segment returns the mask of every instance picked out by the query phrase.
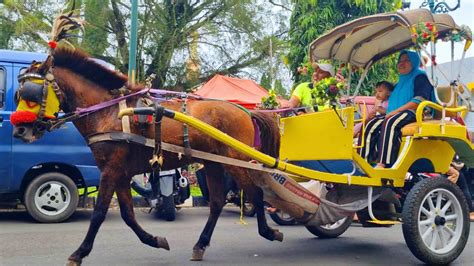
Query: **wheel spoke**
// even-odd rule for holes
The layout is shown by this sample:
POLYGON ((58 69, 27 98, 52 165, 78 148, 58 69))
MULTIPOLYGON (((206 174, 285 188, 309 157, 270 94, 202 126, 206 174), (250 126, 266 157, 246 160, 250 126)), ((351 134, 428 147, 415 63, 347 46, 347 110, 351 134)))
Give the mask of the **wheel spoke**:
POLYGON ((424 226, 431 225, 432 223, 431 219, 425 219, 427 220, 420 221, 419 224, 420 226, 424 226))
POLYGON ((456 214, 451 214, 453 215, 449 215, 445 216, 446 221, 449 221, 457 219, 458 215, 456 214))
POLYGON ((427 198, 428 203, 430 208, 430 212, 434 212, 435 210, 435 206, 433 204, 432 197, 430 194, 427 198))
POLYGON ((54 195, 56 197, 60 197, 61 195, 61 186, 57 184, 51 184, 51 186, 48 192, 49 193, 52 195, 54 195))
POLYGON ((43 196, 36 197, 35 202, 36 200, 37 205, 40 206, 40 207, 49 205, 48 203, 49 197, 45 194, 41 195, 43 196))
POLYGON ((434 231, 432 235, 432 239, 430 244, 430 248, 433 250, 436 250, 436 248, 438 240, 438 234, 435 228, 434 231))
POLYGON ((453 234, 455 234, 453 230, 446 226, 444 226, 443 229, 446 233, 447 232, 450 236, 451 237, 455 235, 453 234))
POLYGON ((430 211, 429 211, 425 208, 422 206, 421 208, 421 212, 427 216, 428 217, 432 216, 431 215, 430 211))
POLYGON ((425 243, 426 243, 426 238, 432 233, 433 229, 434 228, 430 227, 423 233, 422 238, 425 243))
POLYGON ((441 205, 443 194, 440 192, 438 192, 436 202, 436 209, 439 209, 437 210, 441 209, 441 205))
POLYGON ((451 206, 452 202, 452 201, 450 198, 445 204, 441 210, 441 214, 444 215, 447 209, 451 206))
POLYGON ((444 236, 443 230, 440 228, 436 228, 436 232, 439 234, 439 238, 441 243, 441 246, 442 248, 446 246, 447 244, 446 245, 446 240, 444 236))

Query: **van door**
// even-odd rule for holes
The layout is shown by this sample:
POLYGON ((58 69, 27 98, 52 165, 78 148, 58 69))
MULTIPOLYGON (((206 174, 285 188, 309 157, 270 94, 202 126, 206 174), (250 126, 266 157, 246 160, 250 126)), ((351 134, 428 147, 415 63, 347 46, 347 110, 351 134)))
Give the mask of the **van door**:
POLYGON ((12 126, 10 123, 10 116, 13 106, 13 102, 12 98, 13 94, 13 67, 11 63, 1 62, 0 60, 0 192, 8 192, 11 177, 12 165, 12 126))

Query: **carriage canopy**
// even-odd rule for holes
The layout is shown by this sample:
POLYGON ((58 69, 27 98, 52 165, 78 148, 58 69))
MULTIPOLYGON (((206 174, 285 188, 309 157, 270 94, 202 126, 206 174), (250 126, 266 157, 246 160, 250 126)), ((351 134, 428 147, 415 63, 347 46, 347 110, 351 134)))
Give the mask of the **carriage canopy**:
MULTIPOLYGON (((310 44, 309 50, 311 61, 323 59, 333 59, 348 63, 358 67, 366 67, 369 62, 374 62, 388 55, 414 45, 411 34, 411 27, 416 26, 420 23, 430 22, 435 25, 439 34, 437 38, 442 39, 453 30, 461 30, 449 14, 433 14, 427 9, 415 9, 413 10, 378 14, 357 19, 339 26, 318 38, 310 44)), ((468 33, 467 39, 472 39, 471 33, 468 33)))

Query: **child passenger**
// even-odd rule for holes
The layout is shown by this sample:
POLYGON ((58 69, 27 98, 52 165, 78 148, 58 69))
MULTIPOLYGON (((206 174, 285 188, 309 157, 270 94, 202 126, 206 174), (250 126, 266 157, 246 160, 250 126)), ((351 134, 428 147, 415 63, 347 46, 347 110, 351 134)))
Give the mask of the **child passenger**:
MULTIPOLYGON (((372 110, 368 115, 364 123, 372 119, 373 117, 386 114, 386 110, 388 106, 388 100, 390 95, 394 88, 394 86, 391 82, 385 81, 381 81, 376 84, 375 90, 375 94, 376 100, 374 106, 372 110)), ((353 136, 356 137, 360 133, 362 126, 362 122, 354 126, 354 132, 353 136)))
POLYGON ((372 118, 376 115, 384 115, 386 114, 386 110, 388 106, 388 100, 390 96, 390 95, 394 88, 393 84, 387 81, 381 81, 376 84, 375 93, 376 100, 374 109, 372 111, 369 115, 368 120, 372 118))

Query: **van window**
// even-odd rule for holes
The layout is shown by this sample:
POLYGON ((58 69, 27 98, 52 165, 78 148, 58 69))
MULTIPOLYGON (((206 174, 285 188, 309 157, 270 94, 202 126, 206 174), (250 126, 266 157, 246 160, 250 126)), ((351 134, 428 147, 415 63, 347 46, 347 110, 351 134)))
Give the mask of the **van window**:
POLYGON ((6 92, 6 70, 0 67, 0 109, 3 109, 5 105, 6 97, 5 98, 6 92))

